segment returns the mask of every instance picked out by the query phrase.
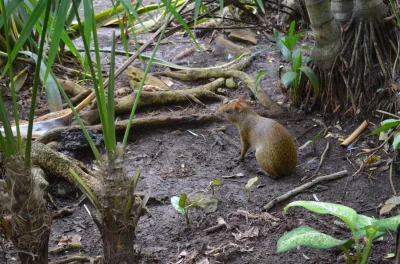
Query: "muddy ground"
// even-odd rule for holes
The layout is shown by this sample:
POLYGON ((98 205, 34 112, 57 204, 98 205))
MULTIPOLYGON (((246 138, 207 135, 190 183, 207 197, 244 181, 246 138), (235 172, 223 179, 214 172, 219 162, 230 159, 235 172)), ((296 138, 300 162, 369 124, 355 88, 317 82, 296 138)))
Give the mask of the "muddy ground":
MULTIPOLYGON (((334 223, 334 217, 316 215, 299 208, 291 209, 284 216, 282 208, 292 200, 315 200, 345 204, 368 216, 379 218, 379 205, 392 196, 388 167, 383 165, 374 170, 365 170, 352 176, 358 170, 361 156, 356 155, 364 148, 372 148, 381 144, 376 137, 363 137, 351 152, 340 146, 340 141, 334 137, 321 137, 317 140, 316 153, 310 145, 299 152, 299 164, 294 174, 277 180, 259 172, 259 168, 253 152, 248 153, 244 162, 238 162, 240 139, 236 128, 232 123, 222 122, 203 125, 165 127, 150 131, 132 131, 125 158, 126 170, 131 177, 138 169, 141 175, 137 191, 150 194, 148 205, 151 215, 145 214, 140 220, 137 230, 137 248, 143 256, 142 263, 230 263, 234 264, 259 263, 346 263, 340 249, 318 250, 301 248, 280 254, 275 253, 277 240, 288 231, 305 224, 338 238, 350 238, 349 233, 334 223), (314 174, 327 143, 330 147, 319 173, 325 175, 344 170, 348 171, 347 177, 320 184, 272 208, 270 212, 277 220, 247 219, 236 210, 244 210, 254 214, 259 214, 263 205, 275 197, 299 186, 301 178, 314 174), (197 209, 190 212, 190 224, 186 225, 183 217, 171 206, 170 198, 185 192, 207 191, 208 183, 215 179, 221 179, 221 186, 216 188, 215 194, 219 201, 217 211, 210 213, 197 209), (259 176, 259 182, 251 193, 251 202, 247 201, 245 186, 247 179, 259 176), (231 226, 229 230, 224 229, 209 233, 203 231, 216 224, 220 216, 231 226), (238 241, 232 234, 246 231, 254 227, 259 230, 255 236, 238 241), (223 126, 227 127, 224 133, 230 141, 223 138, 223 145, 217 143, 211 132, 223 126), (195 256, 195 262, 181 261, 183 252, 195 256), (221 176, 242 174, 244 176, 226 179, 221 176), (305 169, 305 164, 314 159, 305 169)), ((277 73, 280 65, 286 65, 274 43, 261 33, 258 44, 268 45, 271 49, 256 57, 246 72, 255 77, 261 69, 266 69, 271 73, 261 81, 261 86, 274 101, 283 102, 285 113, 274 118, 289 130, 295 139, 298 148, 324 128, 316 124, 315 120, 323 120, 318 113, 306 114, 289 106, 290 100, 282 91, 277 73)), ((53 221, 49 247, 54 249, 62 235, 80 235, 83 247, 82 254, 94 257, 102 254, 102 244, 99 232, 84 207, 77 207, 80 193, 71 184, 51 178, 51 192, 58 207, 69 206, 74 210, 73 214, 53 221)), ((138 110, 138 116, 183 115, 194 113, 213 113, 222 103, 217 101, 208 101, 203 109, 191 102, 181 105, 171 105, 138 110)), ((183 49, 195 46, 185 35, 173 35, 167 44, 161 46, 156 57, 171 61, 183 49)), ((374 243, 370 263, 393 263, 392 259, 384 259, 385 255, 395 251, 395 234, 390 234, 374 243)), ((202 53, 197 52, 179 61, 183 65, 194 67, 205 67, 220 63, 224 60, 214 55, 212 42, 210 48, 202 53)), ((343 118, 339 120, 324 120, 330 132, 346 138, 362 121, 343 118)), ((249 100, 251 92, 240 84, 238 90, 226 92, 229 98, 243 97, 249 100)), ((110 28, 100 29, 101 47, 110 48, 110 28)), ((64 253, 50 256, 51 261, 61 259, 80 253, 75 250, 69 250, 64 253)), ((173 89, 187 89, 197 84, 174 80, 173 89)), ((130 85, 124 75, 117 80, 117 88, 130 85)), ((379 120, 371 116, 371 123, 365 136, 379 124, 379 120)), ((383 160, 394 155, 382 149, 377 153, 383 160)), ((397 191, 400 187, 397 170, 394 174, 394 185, 397 191)), ((5 259, 0 253, 0 263, 12 262, 9 254, 5 259)), ((94 163, 90 158, 85 158, 86 165, 93 169, 94 163)), ((198 41, 206 46, 209 41, 207 37, 198 41)), ((125 58, 119 57, 116 64, 121 65, 125 58)), ((45 107, 44 95, 38 105, 45 107)), ((20 94, 20 98, 30 94, 27 90, 20 94)), ((145 65, 135 62, 135 66, 144 69, 145 65)), ((163 67, 155 66, 152 71, 160 71, 163 67)), ((12 247, 6 242, 7 249, 12 253, 12 247)), ((109 54, 102 58, 107 61, 109 54)), ((250 47, 245 43, 239 44, 250 47)))

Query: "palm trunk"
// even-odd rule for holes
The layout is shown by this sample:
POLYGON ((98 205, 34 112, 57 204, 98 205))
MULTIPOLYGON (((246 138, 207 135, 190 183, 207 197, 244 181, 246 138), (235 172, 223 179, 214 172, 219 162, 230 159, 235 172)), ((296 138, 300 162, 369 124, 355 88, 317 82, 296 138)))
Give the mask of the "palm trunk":
POLYGON ((135 233, 141 210, 141 203, 135 200, 134 192, 138 178, 138 175, 132 179, 127 177, 123 162, 124 151, 118 147, 111 160, 103 159, 102 180, 104 193, 98 196, 103 209, 99 212, 102 220, 99 227, 103 239, 104 261, 109 264, 130 263, 134 264, 139 262, 139 257, 134 250, 134 246, 136 239, 135 233))
POLYGON ((312 28, 315 34, 315 39, 316 43, 312 53, 313 61, 320 69, 326 69, 330 68, 333 64, 341 48, 340 35, 340 30, 335 22, 333 14, 328 0, 306 0, 305 2, 309 15, 312 28))
POLYGON ((18 253, 21 263, 26 264, 44 264, 48 263, 48 245, 51 223, 51 214, 46 213, 46 204, 43 198, 43 193, 34 180, 30 168, 26 168, 22 158, 18 157, 5 162, 4 178, 6 184, 5 189, 8 194, 10 207, 8 208, 10 212, 9 221, 2 221, 2 226, 13 243, 15 248, 18 253))

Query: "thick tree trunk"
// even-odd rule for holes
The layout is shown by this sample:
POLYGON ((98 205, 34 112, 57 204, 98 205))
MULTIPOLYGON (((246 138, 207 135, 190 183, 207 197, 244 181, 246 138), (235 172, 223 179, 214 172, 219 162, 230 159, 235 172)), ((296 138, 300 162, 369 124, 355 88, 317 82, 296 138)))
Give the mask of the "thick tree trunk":
POLYGON ((48 263, 48 245, 51 223, 51 214, 46 213, 46 204, 43 198, 43 193, 34 180, 30 168, 26 168, 22 158, 17 157, 6 161, 5 160, 3 176, 5 180, 5 189, 8 194, 9 200, 9 221, 2 221, 1 224, 6 233, 14 244, 15 249, 18 253, 21 263, 26 264, 44 264, 48 263))
POLYGON ((347 23, 351 18, 353 14, 354 2, 354 0, 332 0, 331 2, 331 6, 332 12, 336 22, 337 22, 339 26, 341 26, 347 23))

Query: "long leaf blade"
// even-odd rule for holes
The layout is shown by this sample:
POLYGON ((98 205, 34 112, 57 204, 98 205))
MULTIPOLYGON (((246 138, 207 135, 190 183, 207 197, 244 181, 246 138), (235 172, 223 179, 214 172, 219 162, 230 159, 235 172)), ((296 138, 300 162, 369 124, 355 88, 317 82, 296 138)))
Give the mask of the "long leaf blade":
POLYGON ((349 240, 339 240, 335 238, 320 232, 310 227, 306 226, 300 226, 281 237, 278 241, 277 246, 277 253, 284 252, 290 250, 299 246, 303 246, 309 248, 313 248, 326 249, 345 244, 349 240))

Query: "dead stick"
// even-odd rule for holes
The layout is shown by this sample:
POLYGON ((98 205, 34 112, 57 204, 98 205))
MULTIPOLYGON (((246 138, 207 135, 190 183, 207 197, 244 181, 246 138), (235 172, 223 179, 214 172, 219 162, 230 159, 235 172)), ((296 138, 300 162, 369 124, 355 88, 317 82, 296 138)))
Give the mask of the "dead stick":
POLYGON ((364 120, 362 124, 347 138, 344 142, 342 142, 341 146, 346 147, 354 141, 368 126, 368 121, 364 120))
POLYGON ((298 187, 282 195, 275 198, 268 203, 262 209, 267 211, 269 210, 278 203, 284 201, 293 196, 298 194, 303 191, 315 185, 324 181, 336 179, 344 176, 347 175, 347 170, 344 170, 339 172, 328 175, 318 177, 313 180, 312 181, 298 187))

